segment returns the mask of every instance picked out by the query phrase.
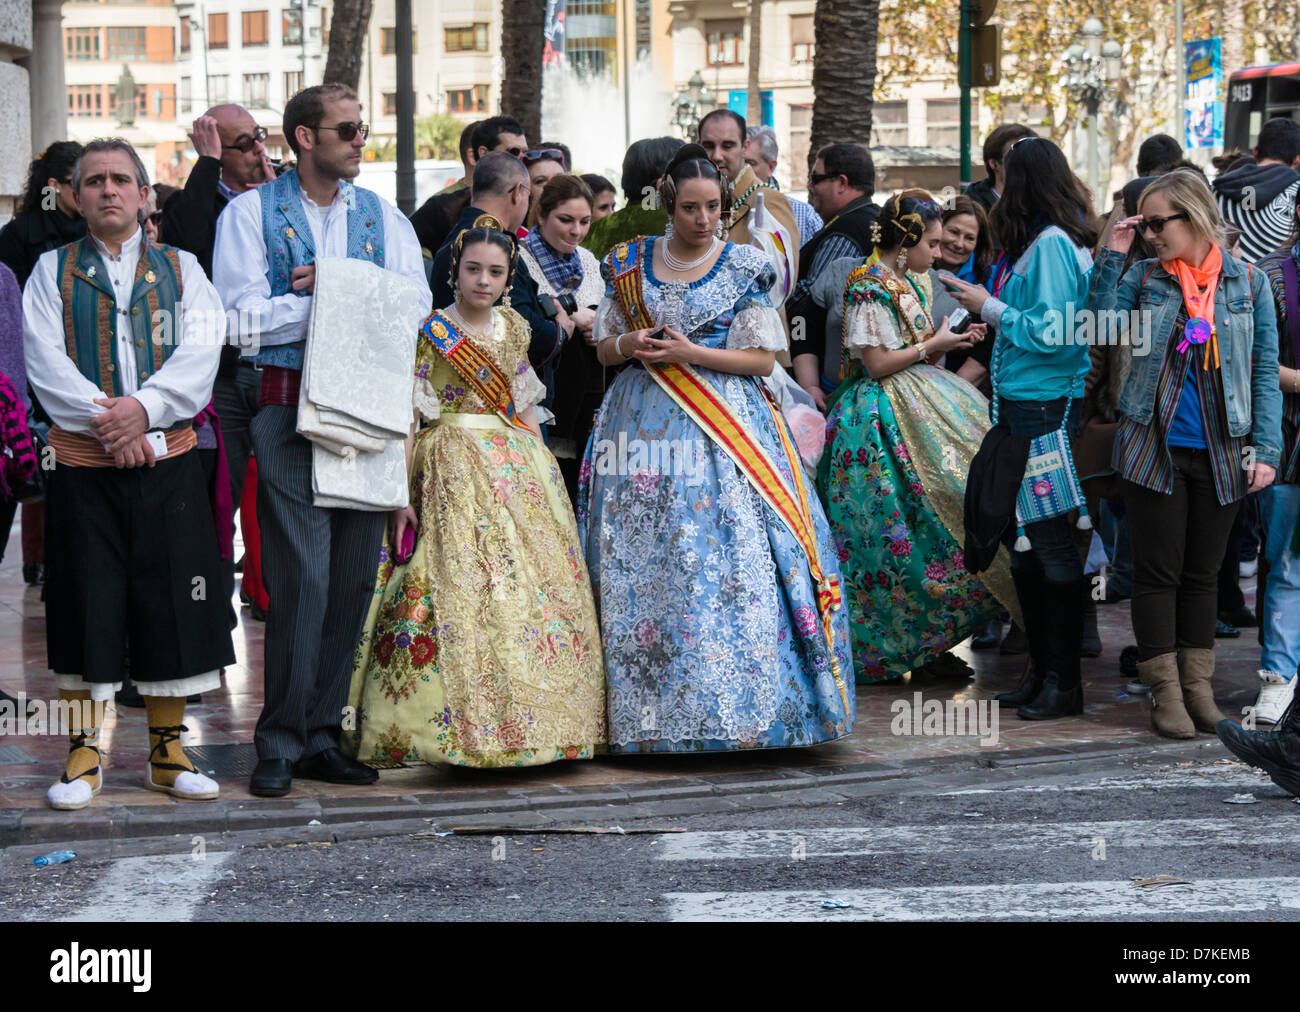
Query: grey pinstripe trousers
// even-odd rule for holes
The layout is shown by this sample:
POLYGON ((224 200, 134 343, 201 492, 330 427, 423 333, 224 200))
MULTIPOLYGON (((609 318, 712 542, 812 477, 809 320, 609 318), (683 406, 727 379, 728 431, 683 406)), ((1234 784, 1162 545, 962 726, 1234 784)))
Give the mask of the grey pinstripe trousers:
POLYGON ((271 600, 265 632, 264 705, 254 734, 258 759, 298 759, 338 745, 343 708, 346 703, 355 650, 373 591, 387 513, 318 508, 312 505, 311 443, 295 432, 297 408, 289 406, 262 406, 249 427, 258 465, 257 511, 262 541, 263 579, 271 600))

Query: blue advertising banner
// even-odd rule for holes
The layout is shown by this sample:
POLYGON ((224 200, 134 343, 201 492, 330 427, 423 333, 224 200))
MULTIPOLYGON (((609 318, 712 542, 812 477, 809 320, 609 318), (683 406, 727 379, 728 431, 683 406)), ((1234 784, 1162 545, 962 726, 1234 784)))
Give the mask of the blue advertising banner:
POLYGON ((1188 149, 1223 147, 1223 133, 1224 107, 1219 98, 1223 77, 1220 38, 1190 41, 1185 44, 1186 77, 1187 81, 1186 102, 1185 144, 1188 149))

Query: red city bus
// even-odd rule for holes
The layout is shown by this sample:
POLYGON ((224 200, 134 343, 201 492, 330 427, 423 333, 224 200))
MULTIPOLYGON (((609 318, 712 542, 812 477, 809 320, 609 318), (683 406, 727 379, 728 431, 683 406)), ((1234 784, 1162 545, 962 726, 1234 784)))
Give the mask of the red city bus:
POLYGON ((1300 62, 1246 68, 1232 73, 1228 80, 1224 125, 1224 149, 1250 153, 1256 143, 1261 126, 1268 119, 1281 116, 1300 121, 1300 62))

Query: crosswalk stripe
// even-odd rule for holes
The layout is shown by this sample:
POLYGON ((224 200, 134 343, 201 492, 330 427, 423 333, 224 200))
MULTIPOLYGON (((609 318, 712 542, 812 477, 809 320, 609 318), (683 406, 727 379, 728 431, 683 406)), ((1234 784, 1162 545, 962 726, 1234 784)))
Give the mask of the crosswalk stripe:
POLYGON ((1100 840, 1105 848, 1150 847, 1300 846, 1300 813, 1289 812, 1269 818, 1130 820, 1049 823, 976 821, 963 824, 825 828, 801 830, 750 830, 689 832, 664 836, 656 852, 659 860, 675 861, 814 858, 821 857, 986 849, 995 845, 1000 852, 1021 849, 1045 850, 1055 848, 1096 849, 1100 840))
POLYGON ((1181 771, 1103 778, 1089 782, 968 788, 936 793, 934 797, 950 797, 1012 793, 1056 793, 1134 791, 1176 788, 1235 788, 1246 789, 1263 788, 1274 790, 1266 774, 1238 765, 1205 767, 1197 772, 1181 771))
POLYGON ((1062 920, 1087 918, 1183 916, 1197 914, 1290 911, 1300 908, 1300 878, 1201 879, 1191 884, 1144 889, 1125 881, 1097 881, 956 886, 908 887, 849 890, 667 893, 670 921, 760 920, 781 921, 964 921, 1002 919, 1039 919, 1062 920), (827 900, 852 906, 845 909, 824 909, 822 904, 827 900))
POLYGON ((190 854, 145 856, 116 859, 96 881, 94 889, 75 913, 55 919, 62 921, 188 922, 205 894, 206 887, 222 875, 223 867, 234 854, 229 852, 207 852, 200 861, 190 854))

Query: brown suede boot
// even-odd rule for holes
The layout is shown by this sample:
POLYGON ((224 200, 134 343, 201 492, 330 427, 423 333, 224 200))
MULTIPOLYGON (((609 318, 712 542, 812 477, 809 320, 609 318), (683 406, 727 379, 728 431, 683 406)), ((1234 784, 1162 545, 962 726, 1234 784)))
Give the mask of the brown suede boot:
POLYGON ((1171 652, 1137 663, 1140 681, 1151 688, 1150 694, 1152 726, 1161 736, 1178 739, 1190 739, 1195 737, 1195 727, 1184 704, 1179 678, 1178 657, 1176 653, 1171 652))
POLYGON ((1226 719, 1215 703, 1212 686, 1215 663, 1213 650, 1201 648, 1180 648, 1177 652, 1177 663, 1185 708, 1196 729, 1203 732, 1214 733, 1219 721, 1226 719))

